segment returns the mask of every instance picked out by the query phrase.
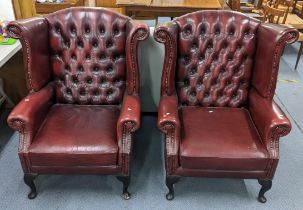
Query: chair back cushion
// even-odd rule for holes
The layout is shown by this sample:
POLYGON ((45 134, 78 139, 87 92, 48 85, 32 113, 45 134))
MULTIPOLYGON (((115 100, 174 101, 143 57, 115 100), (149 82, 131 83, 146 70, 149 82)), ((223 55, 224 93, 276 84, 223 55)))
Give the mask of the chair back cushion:
POLYGON ((248 98, 248 90, 250 86, 251 73, 253 68, 256 45, 256 35, 259 24, 259 21, 248 17, 238 12, 224 11, 202 11, 182 16, 175 20, 179 27, 178 42, 178 49, 176 75, 176 87, 180 103, 184 106, 191 105, 189 106, 240 107, 245 106, 248 98))
POLYGON ((46 17, 49 24, 49 33, 52 71, 54 76, 57 102, 61 103, 82 104, 94 104, 98 105, 109 104, 113 105, 121 103, 126 85, 126 62, 125 57, 126 29, 126 23, 130 18, 120 15, 110 11, 98 8, 72 8, 53 13, 46 17))

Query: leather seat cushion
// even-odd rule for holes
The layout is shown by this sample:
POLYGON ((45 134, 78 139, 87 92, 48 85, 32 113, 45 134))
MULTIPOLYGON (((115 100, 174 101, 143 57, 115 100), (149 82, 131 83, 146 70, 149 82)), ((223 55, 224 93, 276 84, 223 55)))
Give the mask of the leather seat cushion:
POLYGON ((119 115, 119 109, 115 106, 104 106, 70 105, 57 104, 52 107, 48 114, 46 119, 37 134, 29 149, 29 154, 30 160, 33 166, 102 166, 115 165, 117 164, 118 148, 116 137, 116 128, 119 115))
POLYGON ((180 160, 182 168, 197 169, 224 170, 265 170, 269 161, 269 155, 266 148, 262 143, 262 142, 247 110, 243 108, 217 108, 195 107, 185 107, 180 110, 180 118, 183 124, 180 151, 180 160))

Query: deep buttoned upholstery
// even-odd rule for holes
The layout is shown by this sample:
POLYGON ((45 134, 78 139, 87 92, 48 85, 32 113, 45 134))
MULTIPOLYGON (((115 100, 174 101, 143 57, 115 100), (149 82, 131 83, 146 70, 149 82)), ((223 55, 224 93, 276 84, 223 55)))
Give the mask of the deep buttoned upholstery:
POLYGON ((51 66, 56 83, 56 95, 58 102, 63 103, 92 104, 102 105, 109 104, 121 104, 126 84, 126 62, 125 51, 127 34, 126 23, 130 20, 123 16, 106 11, 101 13, 97 10, 93 10, 89 13, 76 11, 71 10, 67 12, 64 11, 50 15, 46 18, 50 26, 49 30, 51 66))
POLYGON ((165 56, 162 76, 161 95, 158 117, 158 126, 165 135, 165 147, 166 183, 169 189, 166 199, 173 199, 173 185, 179 176, 197 176, 259 179, 262 186, 259 196, 261 203, 266 201, 264 194, 271 186, 271 181, 275 173, 279 157, 279 137, 287 135, 291 129, 291 125, 287 117, 275 103, 273 97, 276 85, 280 57, 286 44, 293 43, 298 37, 298 32, 294 29, 287 28, 271 24, 264 24, 241 13, 230 11, 201 11, 182 16, 156 28, 154 36, 157 41, 165 45, 165 56))
POLYGON ((179 19, 175 22, 178 26, 178 40, 177 42, 178 48, 176 76, 177 80, 177 91, 180 103, 184 106, 216 106, 241 107, 246 104, 247 100, 248 92, 253 64, 253 57, 255 53, 256 45, 256 34, 259 22, 253 19, 247 19, 245 16, 228 14, 230 15, 219 14, 216 16, 209 12, 205 12, 197 15, 179 19))
POLYGON ((17 105, 8 118, 9 125, 20 132, 19 156, 25 175, 25 182, 31 187, 32 191, 29 197, 33 199, 35 190, 29 179, 29 175, 48 173, 80 173, 111 174, 123 176, 125 197, 129 198, 127 187, 129 183, 129 165, 134 133, 140 125, 139 76, 137 48, 139 41, 145 40, 149 34, 147 25, 134 22, 130 18, 102 8, 85 8, 77 7, 63 10, 50 14, 43 18, 36 18, 14 21, 7 25, 10 35, 21 40, 24 51, 24 57, 28 91, 31 93, 17 105))

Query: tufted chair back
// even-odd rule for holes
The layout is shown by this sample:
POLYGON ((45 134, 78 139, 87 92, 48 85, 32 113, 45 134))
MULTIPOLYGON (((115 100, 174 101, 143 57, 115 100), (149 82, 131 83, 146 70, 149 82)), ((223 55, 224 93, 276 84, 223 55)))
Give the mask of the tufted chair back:
POLYGON ((127 23, 130 19, 128 17, 120 15, 104 9, 82 8, 73 8, 50 14, 46 17, 49 27, 50 53, 51 58, 50 62, 55 82, 56 98, 58 103, 87 104, 95 104, 100 105, 105 104, 114 105, 121 104, 126 86, 126 47, 130 47, 126 45, 127 35, 127 23))
POLYGON ((241 107, 245 105, 247 101, 254 60, 256 45, 256 35, 259 24, 259 21, 245 16, 240 13, 232 12, 203 11, 189 14, 178 18, 174 21, 178 29, 177 44, 178 48, 177 53, 177 59, 175 76, 176 84, 176 89, 180 104, 184 106, 203 106, 207 107, 211 106, 216 107, 241 107))

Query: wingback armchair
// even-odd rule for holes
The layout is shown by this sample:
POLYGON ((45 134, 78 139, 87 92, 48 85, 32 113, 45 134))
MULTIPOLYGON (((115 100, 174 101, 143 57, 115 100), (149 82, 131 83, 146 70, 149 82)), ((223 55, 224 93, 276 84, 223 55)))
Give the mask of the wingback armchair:
POLYGON ((158 115, 158 126, 165 135, 165 144, 166 182, 169 191, 166 197, 169 201, 174 198, 174 184, 183 176, 193 176, 258 179, 262 186, 258 198, 260 202, 267 202, 264 193, 271 188, 279 157, 279 137, 287 135, 291 129, 291 124, 285 115, 273 100, 277 79, 280 58, 285 45, 296 41, 298 34, 297 30, 271 24, 264 24, 241 13, 229 11, 201 11, 182 16, 155 29, 154 36, 157 41, 165 45, 165 55, 162 78, 161 96, 158 115))
POLYGON ((38 174, 109 174, 116 175, 123 184, 123 197, 128 200, 130 196, 127 190, 130 180, 130 159, 134 134, 140 125, 139 74, 137 49, 139 41, 145 40, 150 34, 147 25, 133 22, 130 18, 105 9, 84 8, 80 7, 62 10, 48 15, 43 18, 35 18, 11 22, 8 26, 10 35, 21 40, 23 48, 27 83, 27 87, 30 93, 13 109, 8 118, 9 125, 20 133, 19 156, 24 173, 24 181, 32 189, 28 196, 31 200, 37 196, 34 180, 38 174))

